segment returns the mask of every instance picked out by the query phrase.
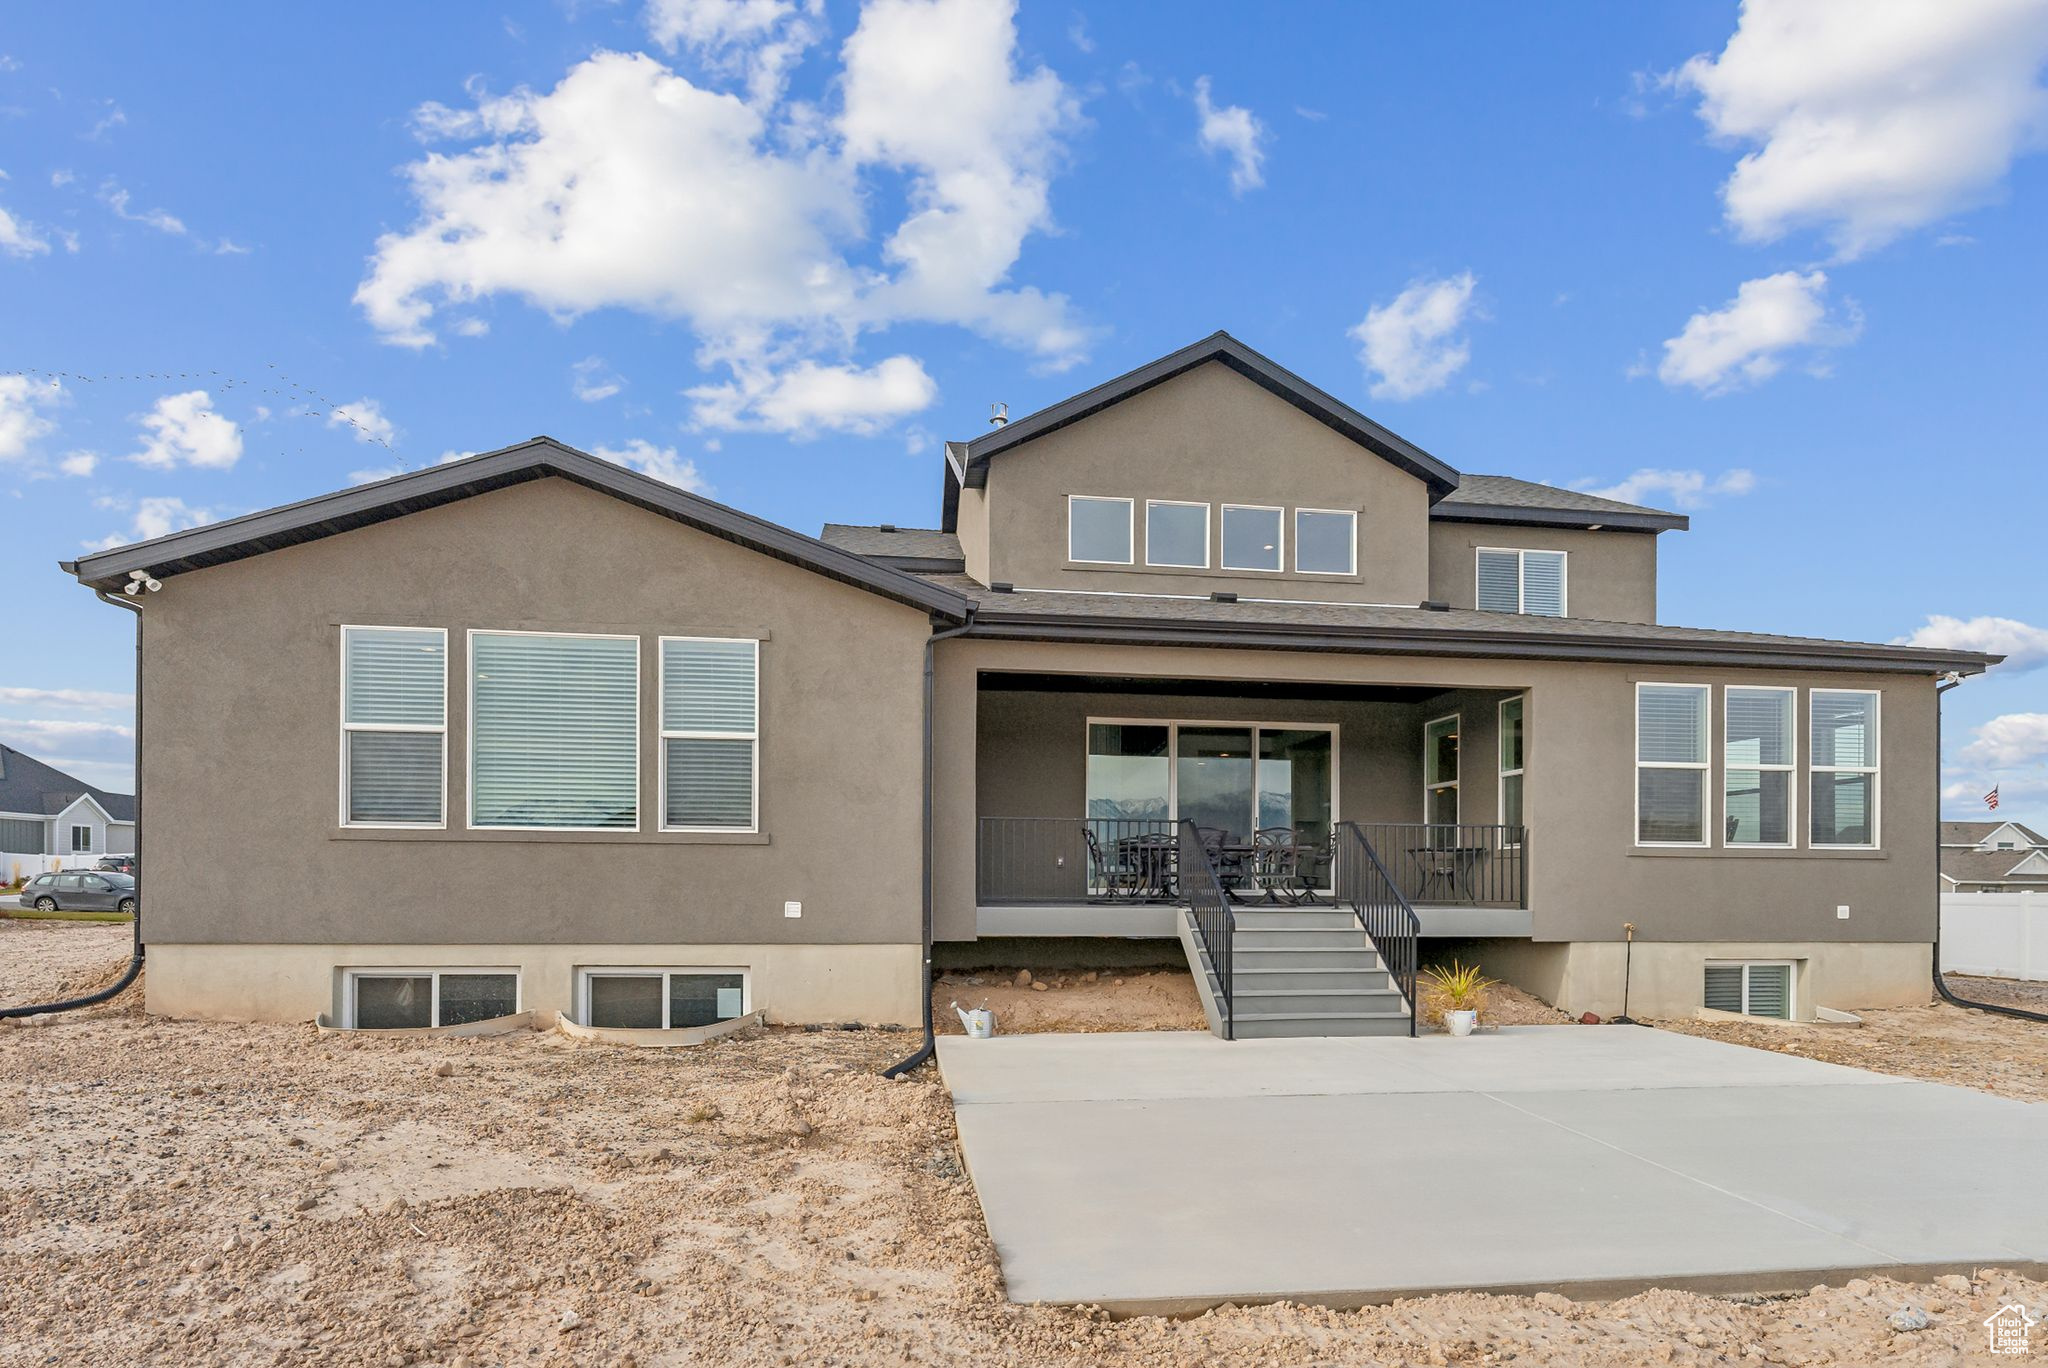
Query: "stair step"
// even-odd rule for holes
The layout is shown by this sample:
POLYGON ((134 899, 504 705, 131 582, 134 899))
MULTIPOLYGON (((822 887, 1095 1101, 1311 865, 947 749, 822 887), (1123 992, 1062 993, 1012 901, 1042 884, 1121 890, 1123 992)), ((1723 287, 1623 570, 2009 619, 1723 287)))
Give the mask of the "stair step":
POLYGON ((1286 968, 1370 971, 1382 970, 1383 966, 1377 953, 1370 948, 1360 949, 1355 947, 1323 948, 1289 945, 1278 947, 1236 946, 1234 950, 1236 966, 1239 972, 1286 968))
POLYGON ((1281 949, 1305 949, 1322 948, 1345 949, 1371 949, 1371 942, 1365 932, 1354 924, 1350 928, 1335 927, 1324 929, 1237 929, 1232 939, 1233 948, 1238 950, 1262 948, 1281 949))
POLYGON ((1235 992, 1240 995, 1250 992, 1259 993, 1277 990, 1302 989, 1392 991, 1391 975, 1380 969, 1363 970, 1354 968, 1250 968, 1240 959, 1234 970, 1233 983, 1235 992))
POLYGON ((1248 1017, 1298 1016, 1309 1013, 1377 1012, 1398 1007, 1405 1014, 1405 1004, 1393 989, 1347 988, 1249 989, 1238 983, 1233 990, 1234 1008, 1240 1019, 1248 1017))
POLYGON ((1261 1039, 1339 1036, 1406 1036, 1409 1029, 1409 1019, 1405 1008, 1397 1012, 1353 1013, 1306 1013, 1293 1016, 1238 1017, 1233 1026, 1234 1037, 1241 1039, 1261 1039))
POLYGON ((1304 908, 1256 909, 1234 908, 1233 916, 1237 930, 1336 929, 1356 929, 1359 924, 1356 916, 1349 909, 1329 908, 1304 908))

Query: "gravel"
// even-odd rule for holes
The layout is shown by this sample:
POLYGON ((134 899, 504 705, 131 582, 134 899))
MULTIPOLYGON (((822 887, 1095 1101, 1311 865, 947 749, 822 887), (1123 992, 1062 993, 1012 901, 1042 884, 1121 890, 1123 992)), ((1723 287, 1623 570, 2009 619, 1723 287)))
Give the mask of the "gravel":
MULTIPOLYGON (((1183 1321, 1011 1305, 959 1156, 948 1097, 930 1069, 897 1083, 876 1074, 908 1044, 902 1033, 750 1030, 696 1050, 634 1051, 534 1032, 474 1041, 317 1036, 310 1027, 183 1022, 146 1017, 132 992, 115 1003, 0 1036, 0 1368, 44 1363, 685 1364, 1350 1365, 1515 1363, 1600 1368, 1672 1363, 1951 1365, 1983 1351, 1982 1319, 2007 1299, 2048 1303, 2048 1285, 1991 1269, 1936 1285, 1872 1279, 1791 1297, 1718 1298, 1661 1290, 1610 1302, 1455 1294, 1346 1313, 1295 1305, 1228 1308, 1183 1321), (1926 1313, 1927 1328, 1902 1334, 1887 1319, 1906 1305, 1926 1313)), ((115 976, 125 956, 125 927, 0 923, 0 1000, 18 1002, 115 976)))

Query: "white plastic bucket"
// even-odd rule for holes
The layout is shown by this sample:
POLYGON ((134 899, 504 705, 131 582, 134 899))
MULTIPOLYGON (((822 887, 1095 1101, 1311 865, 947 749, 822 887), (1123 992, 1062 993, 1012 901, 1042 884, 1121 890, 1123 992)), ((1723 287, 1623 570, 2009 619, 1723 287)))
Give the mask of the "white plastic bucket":
POLYGON ((1470 1035, 1476 1026, 1478 1012, 1470 1010, 1454 1010, 1445 1012, 1444 1016, 1448 1030, 1453 1036, 1462 1037, 1470 1035))

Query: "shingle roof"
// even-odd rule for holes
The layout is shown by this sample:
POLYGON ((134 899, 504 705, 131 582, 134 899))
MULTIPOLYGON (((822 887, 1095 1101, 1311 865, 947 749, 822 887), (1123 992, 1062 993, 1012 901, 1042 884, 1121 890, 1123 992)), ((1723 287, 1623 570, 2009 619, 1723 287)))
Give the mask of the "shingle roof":
POLYGON ((1597 525, 1641 530, 1683 530, 1690 524, 1684 515, 1618 501, 1583 492, 1505 476, 1463 474, 1457 488, 1432 507, 1431 517, 1440 520, 1536 523, 1551 523, 1572 526, 1597 525))
POLYGON ((2023 839, 2039 847, 2048 847, 2048 839, 2018 821, 1987 819, 1966 821, 1945 821, 1940 824, 1940 841, 1942 845, 1974 845, 1988 838, 1993 832, 2009 827, 2020 833, 2023 839))
POLYGON ((90 794, 114 821, 133 821, 135 816, 135 798, 131 795, 115 794, 88 784, 14 748, 0 745, 0 812, 35 813, 51 816, 59 814, 82 794, 90 794))
POLYGON ((1980 653, 1647 624, 1413 607, 1245 600, 1224 603, 1209 599, 1035 590, 993 591, 961 575, 932 576, 933 580, 976 602, 978 635, 1412 654, 1682 662, 1930 674, 1951 670, 1976 674, 1998 658, 1980 653))
POLYGON ((1940 851, 1939 872, 1958 883, 1997 883, 2006 882, 2048 888, 2048 873, 2013 875, 2015 867, 2029 858, 2032 852, 2026 850, 1980 851, 1962 848, 1945 848, 1940 851))
POLYGON ((902 569, 917 571, 961 571, 964 567, 964 557, 957 535, 939 530, 899 527, 892 525, 867 526, 826 523, 821 531, 820 540, 829 545, 902 569))

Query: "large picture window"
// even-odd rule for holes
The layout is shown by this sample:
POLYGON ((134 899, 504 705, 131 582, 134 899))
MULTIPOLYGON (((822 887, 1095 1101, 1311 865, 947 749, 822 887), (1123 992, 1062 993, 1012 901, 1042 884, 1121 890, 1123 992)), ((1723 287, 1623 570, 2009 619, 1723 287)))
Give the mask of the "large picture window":
POLYGON ((1120 823, 1157 824, 1162 830, 1184 819, 1219 832, 1227 843, 1249 842, 1257 831, 1290 827, 1306 845, 1325 845, 1334 818, 1336 733, 1329 727, 1190 722, 1090 721, 1086 767, 1086 814, 1106 837, 1130 834, 1120 823))
POLYGON ((1210 504, 1148 500, 1146 507, 1146 564, 1157 567, 1208 568, 1210 539, 1209 532, 1210 504))
POLYGON ((1810 696, 1811 734, 1810 841, 1814 847, 1874 847, 1878 844, 1879 758, 1879 695, 1871 691, 1813 689, 1810 696))
POLYGON ((473 631, 469 638, 471 665, 471 825, 480 828, 638 830, 639 643, 637 637, 473 631))
POLYGON ((669 830, 754 830, 758 822, 758 642, 752 639, 662 638, 661 651, 662 827, 669 830))
POLYGON ((1795 745, 1796 689, 1732 686, 1725 690, 1724 751, 1724 843, 1731 846, 1785 847, 1794 844, 1792 797, 1795 745))
POLYGON ((1644 845, 1707 845, 1710 705, 1709 686, 1643 683, 1637 686, 1637 843, 1644 845))
POLYGON ((1226 569, 1277 572, 1283 567, 1283 521, 1281 508, 1225 504, 1222 508, 1222 567, 1226 569))
POLYGON ((1073 495, 1069 497, 1069 561, 1130 565, 1133 561, 1133 527, 1134 507, 1132 499, 1073 495))
POLYGON ((342 628, 342 820, 343 825, 440 827, 445 824, 447 639, 441 629, 347 626, 342 628))
POLYGON ((1356 573, 1357 534, 1356 527, 1357 514, 1350 510, 1327 510, 1305 508, 1295 511, 1295 548, 1296 568, 1299 573, 1348 576, 1356 573))
POLYGON ((1566 611, 1566 552, 1483 548, 1477 550, 1475 603, 1483 611, 1562 617, 1566 611))

